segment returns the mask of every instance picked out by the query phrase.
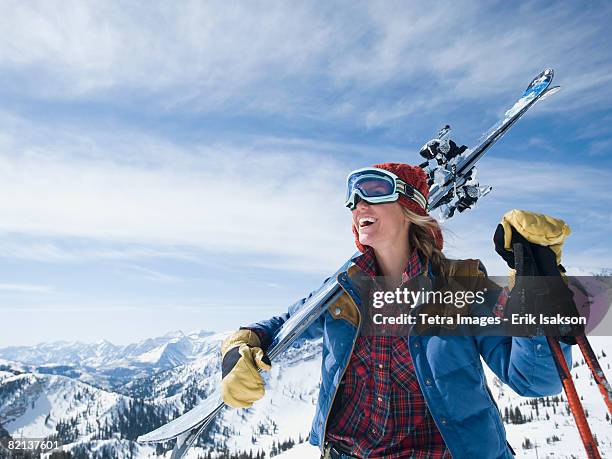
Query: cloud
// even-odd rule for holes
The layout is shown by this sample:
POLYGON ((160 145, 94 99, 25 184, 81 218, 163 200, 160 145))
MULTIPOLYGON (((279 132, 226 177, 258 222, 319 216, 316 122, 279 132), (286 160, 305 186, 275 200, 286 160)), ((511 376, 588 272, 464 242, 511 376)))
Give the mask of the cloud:
MULTIPOLYGON (((304 285, 333 270, 354 251, 348 213, 343 205, 345 175, 351 169, 384 160, 417 161, 416 149, 446 121, 464 142, 503 113, 532 77, 549 65, 564 90, 529 112, 542 123, 520 124, 530 139, 528 146, 559 164, 535 161, 504 140, 506 160, 492 155, 483 161, 481 181, 495 190, 477 208, 447 222, 446 245, 449 256, 483 259, 491 272, 505 273, 504 264, 494 252, 490 238, 500 216, 509 208, 527 208, 566 218, 574 230, 564 255, 573 264, 610 266, 611 209, 606 172, 612 90, 609 28, 610 4, 549 4, 539 1, 487 5, 480 2, 357 2, 241 3, 185 1, 178 5, 150 1, 144 6, 116 2, 60 1, 18 2, 3 2, 0 33, 9 38, 0 43, 0 218, 0 254, 8 272, 17 267, 3 293, 11 314, 33 315, 26 308, 41 308, 40 327, 14 332, 12 339, 78 330, 90 333, 93 322, 125 336, 133 334, 122 314, 107 314, 114 309, 140 321, 143 307, 157 311, 154 328, 181 320, 194 323, 190 310, 207 326, 218 319, 220 329, 230 328, 227 315, 209 313, 219 291, 234 305, 249 303, 254 320, 268 305, 304 291, 304 285), (270 287, 246 303, 241 295, 270 280, 268 269, 275 270, 273 282, 288 290, 270 287), (204 293, 188 281, 202 277, 216 285, 204 293), (61 294, 42 295, 46 283, 61 286, 61 294), (15 287, 32 286, 31 299, 15 287), (586 163, 582 150, 599 162, 586 163), (185 314, 172 314, 173 308, 184 308, 185 314)), ((241 310, 231 327, 247 319, 241 310)))
POLYGON ((169 274, 141 266, 135 265, 131 265, 127 267, 129 272, 131 272, 146 279, 151 280, 156 282, 173 283, 178 283, 183 282, 187 279, 181 277, 169 274))
POLYGON ((610 11, 610 5, 548 5, 542 2, 487 6, 479 2, 408 2, 366 2, 326 5, 316 2, 261 4, 255 1, 228 6, 222 2, 186 2, 172 9, 162 2, 149 2, 146 9, 109 2, 62 2, 62 15, 57 14, 59 2, 26 3, 14 1, 6 4, 0 26, 1 35, 12 38, 0 44, 0 69, 5 77, 4 91, 17 98, 59 101, 94 101, 115 107, 125 105, 143 110, 178 112, 223 112, 348 121, 369 127, 417 113, 424 115, 459 100, 496 101, 496 111, 508 102, 502 99, 508 88, 521 87, 546 65, 556 67, 564 92, 546 110, 574 110, 609 106, 611 65, 608 50, 609 34, 606 19, 610 11))
POLYGON ((609 155, 612 151, 612 138, 601 138, 600 140, 594 141, 589 143, 588 150, 588 154, 591 156, 600 156, 609 155))
POLYGON ((135 243, 124 244, 96 239, 77 237, 64 238, 41 234, 27 234, 4 233, 0 239, 0 257, 10 259, 25 260, 53 264, 80 263, 89 261, 110 260, 161 259, 170 259, 197 262, 201 259, 201 254, 196 254, 192 248, 152 245, 147 245, 135 243))
POLYGON ((52 292, 53 290, 50 286, 42 285, 27 284, 17 283, 0 283, 0 293, 23 293, 27 294, 48 293, 52 292))
MULTIPOLYGON (((38 139, 37 125, 15 123, 16 132, 5 131, 5 140, 0 151, 0 256, 70 263, 100 259, 136 259, 165 257, 195 261, 227 255, 243 258, 242 263, 266 268, 321 272, 342 262, 353 250, 348 211, 343 206, 344 179, 351 166, 334 152, 350 150, 353 146, 296 139, 262 138, 248 145, 237 143, 181 146, 153 137, 119 131, 112 134, 81 133, 80 141, 70 143, 71 131, 56 134, 53 144, 21 144, 17 132, 25 128, 38 139)), ((590 212, 601 217, 589 219, 589 234, 602 234, 610 230, 608 172, 594 167, 569 165, 491 157, 486 159, 486 170, 480 181, 495 187, 491 197, 486 197, 475 214, 483 218, 482 235, 473 236, 474 221, 464 217, 453 219, 448 225, 461 239, 448 238, 449 246, 468 256, 467 250, 488 242, 488 233, 502 213, 511 208, 525 208, 563 216, 580 227, 580 217, 590 212)), ((361 146, 355 167, 367 157, 386 155, 378 148, 361 146)))
MULTIPOLYGON (((387 128, 409 116, 418 116, 420 127, 433 112, 446 114, 448 101, 459 107, 466 98, 489 106, 490 114, 505 106, 507 87, 520 87, 546 64, 556 66, 567 87, 541 110, 578 110, 586 104, 608 104, 610 65, 601 8, 548 7, 536 1, 495 11, 478 3, 425 5, 416 3, 370 2, 349 10, 305 2, 298 6, 242 4, 230 9, 219 3, 187 2, 177 9, 153 2, 146 12, 114 3, 75 2, 59 17, 56 4, 11 2, 0 24, 0 31, 13 39, 0 45, 0 60, 11 96, 57 106, 87 102, 115 107, 137 101, 143 112, 220 111, 225 115, 249 111, 258 117, 278 115, 329 122, 329 129, 361 122, 368 129, 387 128)), ((202 253, 265 254, 270 259, 250 261, 256 265, 299 266, 306 270, 336 262, 352 251, 346 212, 342 204, 344 176, 349 169, 375 157, 406 157, 397 147, 314 140, 290 135, 282 140, 269 133, 270 123, 261 127, 262 136, 236 141, 240 129, 227 122, 228 140, 185 144, 129 126, 104 132, 103 125, 50 121, 37 124, 6 110, 0 113, 1 238, 0 255, 10 257, 71 262, 84 259, 162 257, 202 258, 202 253)), ((605 173, 588 167, 574 168, 490 159, 489 177, 499 206, 537 204, 539 195, 550 196, 552 211, 590 200, 582 185, 587 180, 600 201, 605 203, 605 173), (525 179, 518 188, 510 169, 525 179)), ((588 145, 593 154, 603 153, 608 141, 596 138, 588 145)), ((532 136, 530 146, 555 151, 541 136, 532 136)), ((608 219, 598 218, 595 227, 606 227, 608 219)))
MULTIPOLYGON (((344 181, 348 168, 331 157, 326 160, 281 146, 250 147, 216 144, 203 147, 182 147, 143 137, 139 146, 146 145, 147 152, 124 153, 135 145, 120 134, 115 138, 92 138, 75 144, 63 151, 54 151, 54 146, 36 145, 20 146, 18 140, 5 141, 5 148, 23 148, 17 151, 0 150, 0 234, 0 251, 3 255, 70 262, 77 257, 112 257, 126 249, 129 254, 139 256, 190 256, 190 252, 263 254, 267 256, 297 258, 304 269, 339 262, 350 249, 349 216, 343 205, 344 181)), ((63 143, 60 134, 56 142, 63 143)))
POLYGON ((327 44, 329 29, 314 8, 297 5, 277 5, 238 4, 229 9, 221 2, 186 2, 177 8, 170 8, 162 2, 148 4, 146 8, 128 8, 122 3, 72 2, 62 4, 63 14, 57 15, 58 2, 41 2, 26 5, 20 2, 9 3, 0 26, 3 34, 13 37, 10 45, 0 46, 0 54, 4 68, 18 74, 28 72, 30 78, 22 83, 31 85, 37 95, 54 98, 88 97, 100 91, 123 89, 152 92, 184 88, 175 98, 176 103, 202 96, 212 105, 245 86, 273 75, 272 69, 279 72, 277 78, 305 71, 327 44), (32 84, 41 82, 32 70, 43 70, 45 79, 42 85, 32 84))

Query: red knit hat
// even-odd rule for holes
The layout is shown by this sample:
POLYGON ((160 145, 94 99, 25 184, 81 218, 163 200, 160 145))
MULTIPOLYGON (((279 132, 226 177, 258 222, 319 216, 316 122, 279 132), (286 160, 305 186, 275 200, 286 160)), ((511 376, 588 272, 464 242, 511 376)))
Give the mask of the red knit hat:
MULTIPOLYGON (((429 195, 429 188, 427 175, 421 167, 398 163, 383 163, 374 165, 373 167, 386 170, 396 175, 405 182, 411 185, 423 195, 427 200, 429 195)), ((414 201, 400 193, 400 195, 397 202, 411 211, 419 215, 424 216, 429 215, 427 211, 414 201)), ((443 237, 439 226, 436 223, 436 227, 432 230, 437 248, 442 251, 443 245, 443 237)), ((353 224, 352 229, 355 236, 355 243, 358 249, 363 253, 367 250, 359 241, 359 234, 357 228, 353 224)))

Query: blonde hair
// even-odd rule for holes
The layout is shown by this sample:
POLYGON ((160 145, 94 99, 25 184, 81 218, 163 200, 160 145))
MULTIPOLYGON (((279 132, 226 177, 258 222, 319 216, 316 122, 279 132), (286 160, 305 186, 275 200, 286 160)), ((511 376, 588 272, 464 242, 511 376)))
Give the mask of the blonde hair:
POLYGON ((417 214, 402 206, 405 215, 410 224, 408 235, 410 247, 418 249, 423 256, 432 263, 432 268, 435 274, 440 276, 446 279, 448 272, 448 260, 436 244, 435 235, 439 229, 437 221, 430 216, 422 216, 417 214))

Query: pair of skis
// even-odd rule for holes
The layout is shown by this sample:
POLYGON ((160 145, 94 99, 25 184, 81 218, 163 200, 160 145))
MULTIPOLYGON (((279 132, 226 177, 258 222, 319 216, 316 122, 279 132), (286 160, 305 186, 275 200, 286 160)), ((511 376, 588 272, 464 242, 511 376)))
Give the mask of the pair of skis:
MULTIPOLYGON (((443 218, 451 218, 457 208, 460 212, 475 204, 478 199, 490 191, 490 187, 479 187, 475 180, 475 164, 537 101, 556 91, 559 87, 550 87, 554 74, 553 69, 544 69, 529 85, 522 95, 495 125, 485 133, 472 149, 464 149, 454 155, 448 155, 445 146, 451 130, 447 127, 439 132, 437 145, 441 146, 423 166, 430 178, 430 194, 428 211, 439 209, 443 218)), ((177 439, 170 459, 181 459, 225 406, 218 388, 190 411, 153 431, 139 437, 138 441, 142 443, 160 443, 177 439)), ((344 293, 341 285, 348 286, 346 270, 351 263, 350 259, 315 292, 305 302, 282 326, 276 334, 268 351, 269 358, 273 359, 283 352, 344 293)), ((559 344, 554 339, 549 341, 557 367, 573 411, 587 451, 593 451, 589 458, 600 458, 583 410, 581 417, 576 402, 577 394, 570 375, 559 344)), ((600 389, 607 387, 607 402, 610 409, 610 387, 599 367, 596 380, 601 382, 600 389)), ((580 349, 589 349, 593 358, 587 358, 590 367, 595 369, 599 366, 585 336, 580 349)))

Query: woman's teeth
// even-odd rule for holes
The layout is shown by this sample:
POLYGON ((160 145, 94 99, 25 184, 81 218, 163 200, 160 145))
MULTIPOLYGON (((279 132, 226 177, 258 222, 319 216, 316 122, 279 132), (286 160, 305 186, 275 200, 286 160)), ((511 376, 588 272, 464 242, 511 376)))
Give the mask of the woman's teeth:
POLYGON ((377 221, 378 220, 372 217, 361 217, 358 222, 360 228, 371 225, 377 221))

